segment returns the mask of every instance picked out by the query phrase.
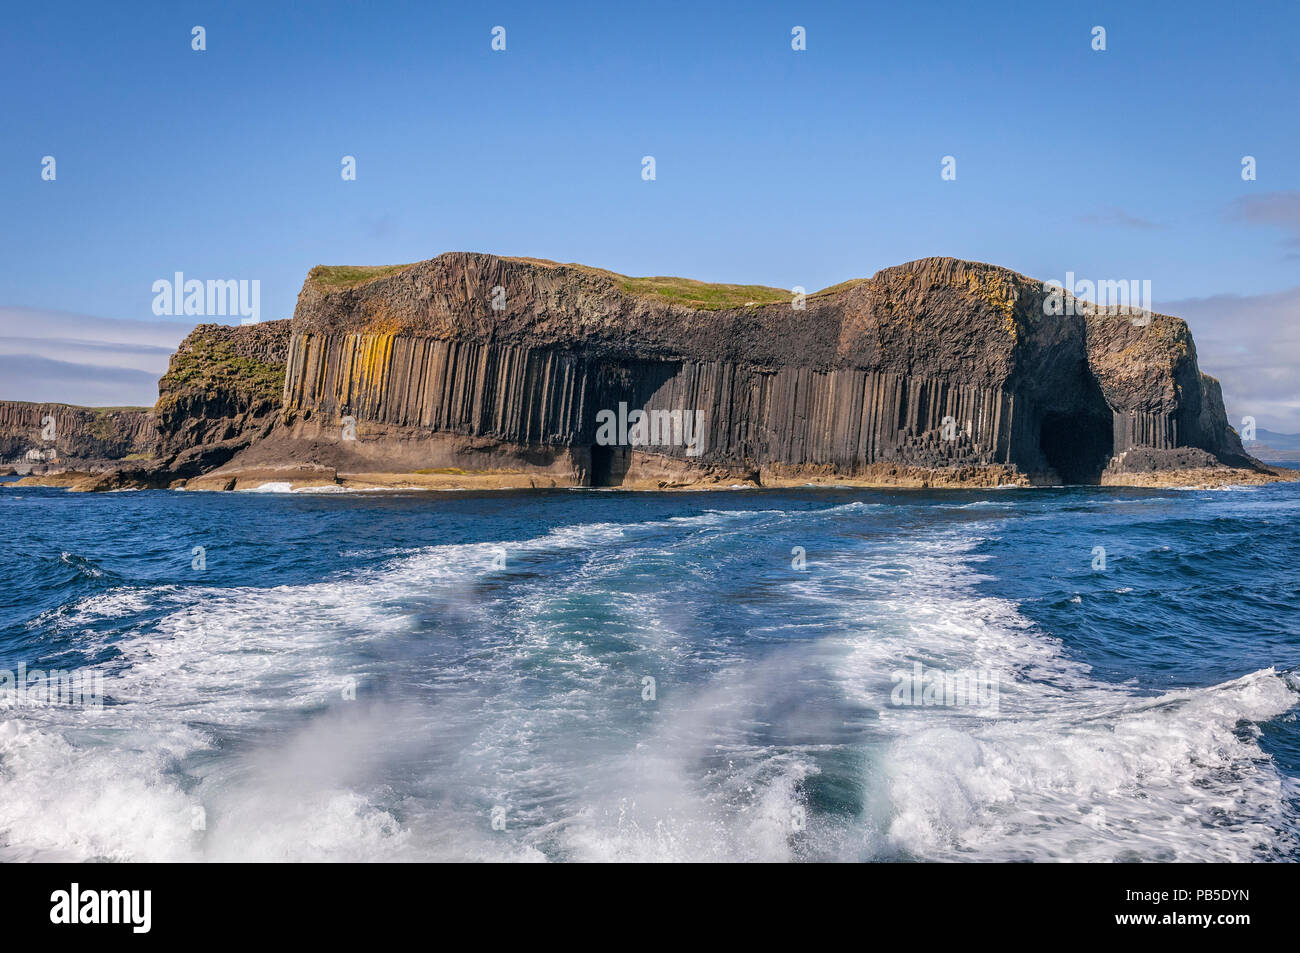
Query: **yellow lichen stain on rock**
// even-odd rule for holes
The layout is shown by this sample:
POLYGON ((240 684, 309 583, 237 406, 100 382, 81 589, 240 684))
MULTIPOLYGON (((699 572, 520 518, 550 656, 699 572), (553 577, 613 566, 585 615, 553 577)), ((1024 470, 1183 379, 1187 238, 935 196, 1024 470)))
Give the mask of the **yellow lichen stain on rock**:
POLYGON ((1001 313, 1004 318, 1004 328, 1014 342, 1018 340, 1020 331, 1019 325, 1016 319, 1016 306, 1019 296, 1018 288, 1009 274, 1001 273, 992 269, 979 269, 965 272, 966 292, 972 297, 987 303, 1001 313))
POLYGON ((990 270, 967 272, 967 289, 971 295, 986 302, 1001 311, 1008 319, 1013 321, 1017 292, 1014 283, 1005 275, 1000 275, 990 270))
POLYGON ((362 317, 361 332, 367 334, 397 334, 404 330, 406 326, 386 305, 376 303, 369 306, 362 317))
POLYGON ((386 389, 395 334, 390 333, 357 335, 357 346, 359 350, 358 359, 354 364, 353 382, 355 391, 363 396, 362 411, 374 411, 381 402, 386 389))

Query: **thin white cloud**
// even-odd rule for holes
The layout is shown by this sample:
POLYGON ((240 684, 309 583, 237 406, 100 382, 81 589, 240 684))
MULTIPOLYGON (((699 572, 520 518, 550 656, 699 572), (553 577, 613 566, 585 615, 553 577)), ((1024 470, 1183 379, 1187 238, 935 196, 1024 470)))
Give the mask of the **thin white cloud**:
POLYGON ((0 381, 4 382, 0 399, 71 404, 85 406, 152 406, 157 398, 157 374, 129 368, 80 364, 27 355, 0 355, 0 381))
POLYGON ((1258 426, 1286 433, 1300 433, 1300 301, 1300 287, 1269 295, 1221 295, 1167 302, 1159 310, 1185 318, 1193 331, 1201 369, 1221 381, 1230 422, 1240 430, 1242 416, 1254 416, 1258 426))
POLYGON ((171 353, 193 327, 192 323, 108 319, 95 316, 27 308, 0 307, 0 399, 66 403, 93 406, 151 406, 157 397, 157 380, 167 368, 171 353))
MULTIPOLYGON (((1285 245, 1291 247, 1300 246, 1300 191, 1271 191, 1240 197, 1229 205, 1226 214, 1227 220, 1257 226, 1277 228, 1283 232, 1285 245)), ((1296 257, 1296 252, 1287 253, 1287 258, 1296 257)))

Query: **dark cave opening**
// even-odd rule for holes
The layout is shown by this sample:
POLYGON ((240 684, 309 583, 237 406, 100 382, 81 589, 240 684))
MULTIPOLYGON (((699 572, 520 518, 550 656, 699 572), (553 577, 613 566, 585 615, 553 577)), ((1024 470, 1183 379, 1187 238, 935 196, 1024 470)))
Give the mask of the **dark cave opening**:
POLYGON ((622 448, 613 446, 596 444, 591 447, 590 485, 595 487, 621 486, 629 464, 626 451, 622 448))
POLYGON ((1056 471, 1064 484, 1097 484, 1113 450, 1113 433, 1111 416, 1049 413, 1043 417, 1040 429, 1040 446, 1047 463, 1056 471))

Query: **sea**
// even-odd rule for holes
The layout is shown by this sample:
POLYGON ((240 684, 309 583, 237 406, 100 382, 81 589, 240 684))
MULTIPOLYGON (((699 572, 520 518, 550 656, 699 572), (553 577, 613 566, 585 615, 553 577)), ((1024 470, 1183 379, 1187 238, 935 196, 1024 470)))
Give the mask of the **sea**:
POLYGON ((9 486, 0 496, 0 861, 1292 861, 1300 858, 1300 614, 1300 482, 1209 491, 1089 487, 923 491, 825 487, 651 493, 588 489, 515 492, 295 492, 274 483, 254 492, 143 491, 91 494, 9 486))

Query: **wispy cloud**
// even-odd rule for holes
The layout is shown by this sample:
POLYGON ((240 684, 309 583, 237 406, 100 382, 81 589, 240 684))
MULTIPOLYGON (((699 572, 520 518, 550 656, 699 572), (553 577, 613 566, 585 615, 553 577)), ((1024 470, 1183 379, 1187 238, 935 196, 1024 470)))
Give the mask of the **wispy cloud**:
POLYGON ((1300 364, 1300 287, 1273 294, 1257 295, 1222 295, 1168 302, 1161 310, 1185 318, 1193 331, 1201 370, 1221 379, 1230 422, 1240 430, 1242 416, 1253 416, 1259 426, 1288 433, 1300 433, 1300 379, 1295 370, 1300 364))
MULTIPOLYGON (((1300 249, 1300 191, 1271 191, 1239 198, 1230 204, 1226 212, 1226 218, 1230 221, 1246 224, 1281 229, 1286 246, 1300 249)), ((1300 251, 1288 253, 1287 258, 1300 258, 1300 251)))
POLYGON ((150 372, 121 367, 99 366, 53 360, 29 355, 7 355, 0 355, 0 378, 6 382, 0 398, 36 402, 66 403, 87 406, 152 406, 157 397, 157 375, 150 372))
POLYGON ((71 313, 26 308, 0 307, 0 399, 59 402, 94 406, 115 405, 153 405, 157 395, 157 380, 167 367, 171 353, 193 326, 174 322, 117 320, 71 313))

